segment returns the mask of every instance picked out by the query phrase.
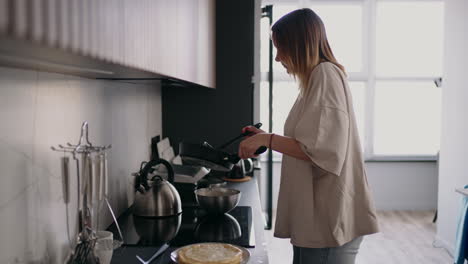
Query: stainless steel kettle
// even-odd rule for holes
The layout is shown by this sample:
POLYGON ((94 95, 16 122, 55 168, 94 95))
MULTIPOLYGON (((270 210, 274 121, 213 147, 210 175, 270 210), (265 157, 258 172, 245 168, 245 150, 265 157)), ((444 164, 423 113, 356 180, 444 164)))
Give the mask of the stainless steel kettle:
POLYGON ((176 189, 172 184, 174 181, 174 172, 172 167, 168 161, 161 159, 149 160, 136 176, 135 183, 135 199, 133 207, 133 214, 138 216, 151 217, 166 217, 180 214, 182 211, 180 195, 176 189), (154 166, 159 164, 162 164, 167 168, 168 180, 163 179, 161 176, 155 176, 148 180, 148 174, 152 171, 154 166))

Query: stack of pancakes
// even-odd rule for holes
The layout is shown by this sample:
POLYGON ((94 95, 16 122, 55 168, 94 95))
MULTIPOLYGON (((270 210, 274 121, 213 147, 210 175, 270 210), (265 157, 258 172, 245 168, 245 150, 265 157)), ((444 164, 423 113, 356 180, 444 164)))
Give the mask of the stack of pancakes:
POLYGON ((201 244, 196 244, 185 247, 181 249, 178 253, 178 263, 183 264, 240 264, 242 260, 242 251, 238 248, 234 246, 229 244, 213 243, 205 243, 201 244))

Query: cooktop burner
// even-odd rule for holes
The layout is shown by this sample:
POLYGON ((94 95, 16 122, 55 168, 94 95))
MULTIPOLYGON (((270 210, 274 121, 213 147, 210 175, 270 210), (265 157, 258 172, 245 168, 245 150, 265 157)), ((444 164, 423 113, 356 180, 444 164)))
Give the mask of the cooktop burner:
MULTIPOLYGON (((235 208, 227 214, 214 216, 207 214, 204 210, 197 206, 183 207, 181 215, 163 218, 152 218, 140 217, 132 214, 132 209, 130 208, 119 217, 118 219, 124 238, 124 245, 131 246, 159 246, 168 241, 172 247, 178 247, 190 244, 202 242, 222 242, 229 243, 246 247, 255 247, 255 234, 253 229, 252 212, 251 207, 245 206, 239 206, 235 208)), ((107 230, 114 232, 114 237, 118 239, 119 235, 116 227, 113 223, 107 230)))

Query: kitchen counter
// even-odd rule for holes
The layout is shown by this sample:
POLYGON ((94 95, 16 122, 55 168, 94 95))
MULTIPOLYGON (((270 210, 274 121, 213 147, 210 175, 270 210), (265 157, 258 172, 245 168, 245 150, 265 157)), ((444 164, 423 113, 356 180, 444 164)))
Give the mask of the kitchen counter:
POLYGON ((241 198, 239 204, 241 206, 252 206, 253 219, 254 221, 255 233, 256 247, 247 249, 251 252, 251 257, 249 263, 261 263, 265 264, 268 263, 268 255, 267 246, 264 234, 264 218, 261 207, 259 194, 257 182, 254 178, 250 181, 241 183, 228 183, 228 187, 240 190, 242 193, 241 198))
MULTIPOLYGON (((247 248, 250 252, 252 254, 248 263, 257 264, 268 264, 268 258, 266 241, 264 235, 264 220, 261 208, 257 183, 255 179, 253 179, 247 182, 237 183, 228 182, 227 187, 240 190, 242 193, 238 206, 250 206, 252 209, 252 216, 255 233, 255 248, 247 248)), ((157 247, 124 246, 114 251, 111 264, 130 263, 140 263, 135 256, 137 254, 145 260, 149 259, 157 250, 157 247)), ((151 263, 160 264, 172 263, 170 260, 170 253, 178 248, 176 247, 170 247, 163 255, 159 257, 151 263)))

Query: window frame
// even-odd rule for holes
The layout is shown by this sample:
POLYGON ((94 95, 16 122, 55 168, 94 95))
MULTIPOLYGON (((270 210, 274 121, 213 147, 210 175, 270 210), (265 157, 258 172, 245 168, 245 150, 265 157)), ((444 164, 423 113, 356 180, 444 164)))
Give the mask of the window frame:
MULTIPOLYGON (((270 4, 274 6, 284 4, 296 4, 298 8, 309 7, 313 4, 322 4, 331 5, 348 4, 352 3, 362 6, 363 23, 362 48, 362 68, 360 72, 347 72, 348 76, 348 81, 353 81, 364 82, 366 86, 365 100, 364 133, 364 137, 360 139, 364 141, 364 147, 363 152, 365 161, 433 161, 437 160, 437 154, 433 155, 379 155, 374 153, 374 130, 375 98, 376 82, 381 81, 434 81, 442 76, 436 76, 424 77, 418 76, 410 77, 388 76, 376 76, 376 46, 377 30, 376 26, 377 18, 377 2, 446 2, 443 0, 348 0, 277 0, 275 1, 262 1, 264 5, 270 4)), ((289 81, 292 79, 285 71, 274 72, 273 77, 273 82, 282 81, 289 81)), ((261 72, 261 81, 268 81, 268 72, 261 72)))

